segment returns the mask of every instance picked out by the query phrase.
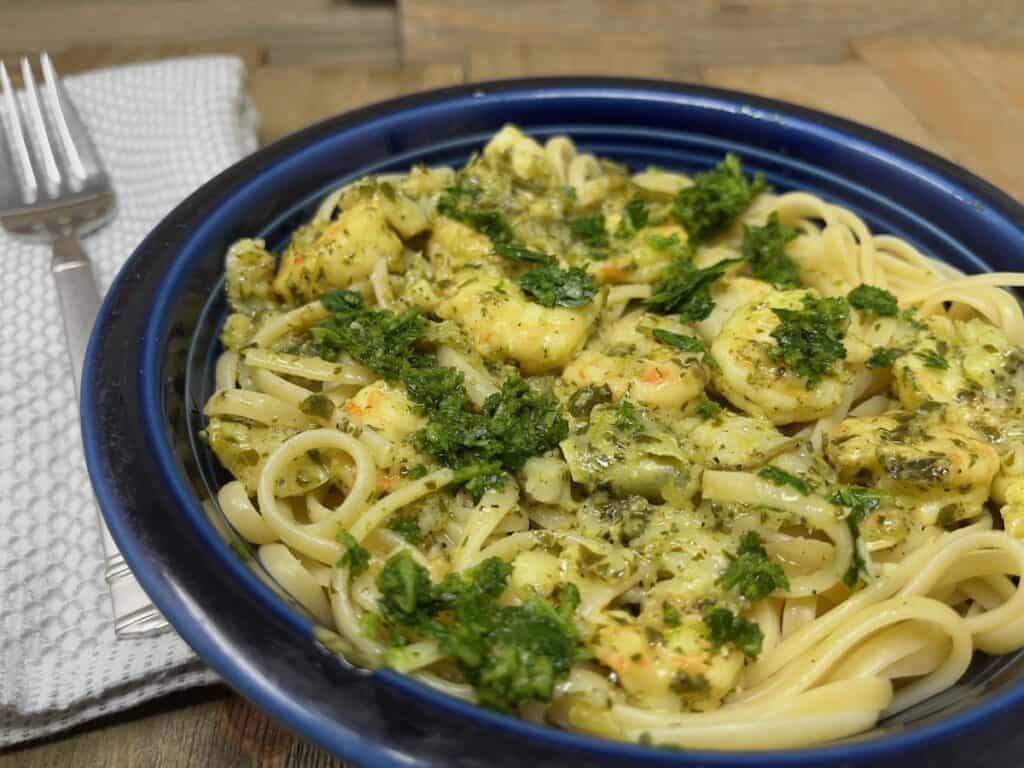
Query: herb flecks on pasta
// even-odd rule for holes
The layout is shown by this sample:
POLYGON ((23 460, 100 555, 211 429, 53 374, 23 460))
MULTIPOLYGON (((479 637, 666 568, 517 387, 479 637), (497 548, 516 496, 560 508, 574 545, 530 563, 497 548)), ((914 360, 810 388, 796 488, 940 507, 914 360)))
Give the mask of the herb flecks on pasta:
POLYGON ((893 237, 872 234, 853 213, 800 191, 776 193, 732 156, 691 176, 656 168, 634 170, 580 151, 564 136, 539 143, 509 125, 461 169, 415 167, 406 173, 364 178, 329 195, 279 255, 252 238, 232 245, 226 259, 229 308, 204 435, 232 479, 218 493, 220 505, 237 534, 255 546, 262 567, 322 626, 330 648, 367 667, 386 665, 483 706, 610 738, 680 747, 763 749, 793 747, 846 737, 957 682, 975 650, 995 654, 1023 648, 1024 500, 1024 318, 1016 298, 999 286, 1020 286, 1021 274, 961 277, 893 237), (795 713, 814 711, 813 727, 795 713))

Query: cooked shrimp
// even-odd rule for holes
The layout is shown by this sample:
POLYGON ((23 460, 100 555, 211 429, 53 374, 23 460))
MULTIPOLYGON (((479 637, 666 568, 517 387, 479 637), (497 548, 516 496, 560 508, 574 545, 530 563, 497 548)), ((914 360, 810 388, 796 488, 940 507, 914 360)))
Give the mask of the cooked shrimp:
POLYGON ((737 309, 764 297, 773 291, 771 285, 763 281, 741 276, 726 276, 714 283, 710 291, 715 304, 710 315, 694 325, 705 342, 710 344, 719 336, 726 322, 730 319, 737 309))
POLYGON ((438 307, 437 312, 441 317, 453 320, 466 332, 481 355, 490 360, 517 362, 525 373, 534 374, 557 370, 572 360, 585 343, 603 306, 603 293, 581 308, 545 307, 528 300, 516 284, 496 269, 486 269, 461 271, 458 277, 464 281, 452 297, 438 307))
POLYGON ((714 385, 733 405, 748 414, 765 418, 776 424, 785 424, 816 419, 828 415, 842 402, 849 374, 841 361, 813 387, 770 357, 770 351, 776 344, 770 333, 781 323, 772 308, 799 309, 808 292, 804 290, 788 291, 772 291, 760 299, 739 307, 726 322, 711 347, 711 354, 718 365, 714 373, 714 385))
POLYGON ((716 705, 733 686, 743 665, 743 655, 737 651, 719 654, 713 653, 705 636, 706 629, 698 616, 686 616, 679 627, 652 627, 638 623, 609 621, 596 632, 592 644, 596 659, 614 671, 623 688, 646 705, 666 709, 679 709, 684 702, 689 709, 701 709, 716 705))
POLYGON ((651 334, 656 329, 697 339, 693 331, 673 318, 656 316, 641 312, 632 312, 614 323, 591 348, 584 351, 566 367, 563 373, 563 381, 576 388, 590 384, 606 384, 611 390, 616 401, 627 395, 638 402, 655 409, 676 410, 702 393, 708 378, 699 351, 687 352, 658 341, 651 334))
POLYGON ((830 434, 825 455, 844 481, 875 484, 881 490, 904 500, 915 508, 921 523, 951 522, 980 514, 1000 465, 996 451, 979 433, 967 426, 942 423, 933 415, 895 412, 879 416, 847 418, 830 434))

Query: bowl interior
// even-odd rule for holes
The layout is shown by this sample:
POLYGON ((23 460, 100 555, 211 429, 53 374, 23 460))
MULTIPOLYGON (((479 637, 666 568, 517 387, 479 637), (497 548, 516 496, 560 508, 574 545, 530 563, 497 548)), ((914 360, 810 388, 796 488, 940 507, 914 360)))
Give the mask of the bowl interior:
MULTIPOLYGON (((898 235, 927 253, 968 272, 1013 268, 1024 255, 1020 211, 1011 201, 957 169, 881 135, 797 109, 734 94, 651 85, 549 83, 542 86, 514 84, 411 100, 342 118, 276 145, 225 174, 183 205, 136 253, 126 271, 143 258, 153 262, 133 278, 118 278, 99 324, 108 330, 122 304, 131 305, 128 321, 146 324, 142 341, 130 347, 122 366, 138 361, 138 402, 122 403, 141 418, 164 497, 146 513, 125 508, 141 490, 103 494, 104 483, 125 481, 141 468, 112 464, 99 445, 111 427, 96 426, 90 463, 105 514, 140 577, 182 632, 232 682, 266 705, 267 690, 247 689, 237 669, 261 662, 262 651, 228 632, 219 638, 214 602, 200 606, 215 625, 196 627, 197 613, 170 604, 188 592, 177 553, 156 542, 154 514, 171 515, 194 555, 206 557, 214 593, 228 583, 240 603, 229 612, 235 621, 272 622, 280 633, 275 642, 315 646, 310 619, 272 584, 216 506, 216 492, 227 476, 197 435, 203 426, 202 405, 213 391, 213 365, 220 350, 217 335, 225 314, 222 273, 224 250, 236 237, 261 236, 274 251, 282 249, 296 225, 311 217, 321 196, 335 186, 368 173, 404 170, 416 163, 460 165, 506 122, 515 122, 538 138, 568 133, 579 147, 639 169, 652 165, 691 172, 714 165, 728 151, 740 155, 748 172, 761 171, 778 191, 804 190, 854 210, 874 232, 898 235), (151 574, 153 551, 166 568, 163 574, 151 574), (223 658, 226 650, 240 658, 236 666, 223 658)), ((953 734, 978 716, 982 705, 1008 705, 1024 675, 1024 652, 995 658, 978 656, 965 678, 944 693, 882 723, 874 731, 838 745, 788 754, 810 765, 835 759, 882 760, 895 749, 953 734)), ((407 704, 411 700, 435 717, 469 718, 480 733, 529 738, 552 749, 572 748, 596 763, 643 758, 659 763, 765 765, 780 757, 658 752, 559 733, 471 708, 387 671, 372 674, 374 697, 385 689, 407 704)), ((324 710, 313 722, 289 719, 287 710, 281 717, 336 751, 355 756, 348 734, 324 710)), ((113 335, 98 330, 91 361, 94 378, 110 375, 113 335)), ((367 679, 327 657, 317 668, 335 667, 320 693, 335 680, 367 679)), ((280 697, 303 699, 288 680, 267 679, 280 697)), ((423 764, 434 764, 422 740, 406 741, 423 764)), ((496 764, 524 764, 533 758, 511 751, 496 764)), ((295 684, 306 684, 309 668, 294 674, 295 684)))

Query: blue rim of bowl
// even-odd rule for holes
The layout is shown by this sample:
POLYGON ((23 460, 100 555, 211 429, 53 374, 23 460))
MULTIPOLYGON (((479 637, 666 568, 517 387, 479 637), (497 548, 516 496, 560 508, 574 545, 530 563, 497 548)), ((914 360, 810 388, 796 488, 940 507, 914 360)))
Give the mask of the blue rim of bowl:
MULTIPOLYGON (((99 505, 119 547, 151 599, 193 649, 233 687, 271 715, 318 744, 347 759, 369 765, 389 764, 398 755, 352 732, 338 733, 339 722, 319 717, 298 706, 286 692, 258 677, 244 659, 199 621, 195 605, 173 590, 165 577, 150 565, 147 547, 130 525, 114 488, 105 477, 107 464, 100 438, 98 382, 88 373, 96 368, 103 336, 97 331, 112 322, 112 299, 144 253, 172 236, 176 218, 197 206, 223 203, 288 161, 289 157, 335 134, 379 121, 400 120, 416 109, 448 108, 478 98, 558 98, 564 96, 661 100, 727 112, 751 109, 784 120, 825 141, 858 142, 904 172, 919 176, 967 202, 994 210, 1024 234, 1024 207, 995 187, 953 163, 881 131, 810 109, 735 91, 665 81, 599 77, 570 77, 494 81, 440 89, 386 101, 331 118, 269 145, 220 173, 181 203, 142 242, 119 272, 103 303, 87 353, 81 411, 85 457, 99 505)), ((888 756, 939 739, 949 739, 1008 708, 1024 706, 1024 681, 963 712, 900 733, 868 740, 791 750, 750 752, 694 750, 671 751, 575 734, 493 712, 447 695, 386 669, 366 673, 449 714, 481 721, 528 740, 603 759, 635 760, 666 765, 770 766, 823 764, 888 756)), ((185 262, 178 260, 159 291, 142 339, 143 365, 138 373, 146 433, 166 485, 205 546, 260 605, 312 639, 312 623, 275 596, 235 556, 198 507, 198 503, 176 466, 171 444, 163 436, 158 321, 169 298, 166 287, 185 262)), ((201 237, 201 226, 190 237, 201 237)))

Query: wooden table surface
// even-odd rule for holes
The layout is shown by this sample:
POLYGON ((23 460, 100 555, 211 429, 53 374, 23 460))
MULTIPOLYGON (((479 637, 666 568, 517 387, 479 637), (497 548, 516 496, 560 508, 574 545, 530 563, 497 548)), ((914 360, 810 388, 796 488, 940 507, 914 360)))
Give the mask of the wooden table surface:
MULTIPOLYGON (((776 97, 841 115, 889 132, 964 165, 1020 199, 1024 199, 1024 4, 1019 0, 714 0, 680 4, 669 0, 521 0, 516 4, 473 0, 399 0, 397 4, 364 0, 247 0, 244 13, 234 0, 6 0, 0 12, 0 58, 48 48, 63 72, 191 53, 226 52, 242 56, 249 66, 251 94, 262 115, 261 139, 267 142, 337 112, 404 93, 481 79, 548 74, 618 74, 705 83, 776 97)), ((214 687, 178 694, 78 728, 66 734, 0 754, 0 768, 183 766, 339 766, 329 755, 295 737, 225 687, 214 687)))

